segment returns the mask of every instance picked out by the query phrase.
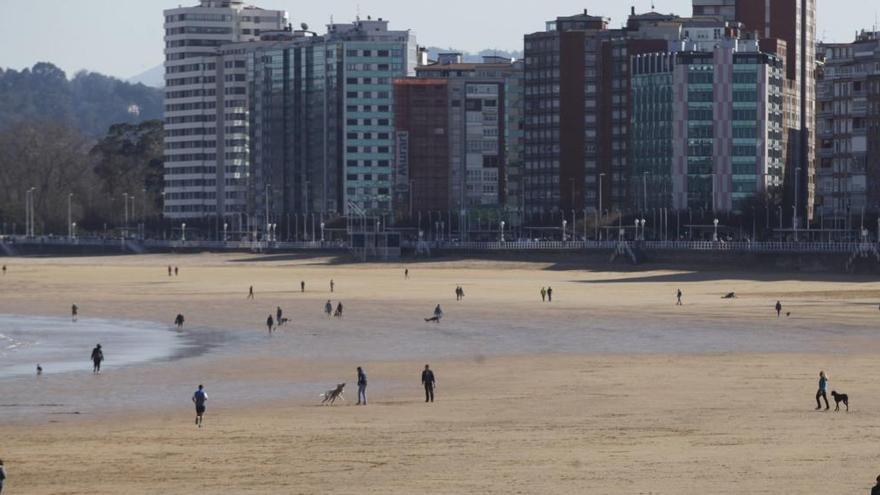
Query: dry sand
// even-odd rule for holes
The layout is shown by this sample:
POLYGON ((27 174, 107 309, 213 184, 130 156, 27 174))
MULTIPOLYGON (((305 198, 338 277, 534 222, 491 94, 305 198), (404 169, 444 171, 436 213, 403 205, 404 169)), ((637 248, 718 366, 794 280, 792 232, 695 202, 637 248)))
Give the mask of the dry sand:
POLYGON ((411 279, 403 281, 403 264, 343 265, 328 260, 240 255, 150 256, 139 257, 3 259, 10 269, 1 281, 0 313, 67 316, 71 301, 79 305, 82 317, 109 317, 171 322, 176 312, 185 312, 188 332, 217 337, 218 345, 202 356, 129 367, 93 377, 86 372, 0 380, 0 457, 7 463, 9 494, 230 493, 783 493, 866 492, 880 470, 880 363, 877 359, 880 283, 859 277, 761 273, 603 272, 562 264, 469 261, 409 263, 411 279), (814 412, 817 370, 829 370, 833 386, 851 395, 851 413, 814 412), (204 382, 211 396, 205 429, 194 428, 188 398, 197 382, 204 382), (430 362, 438 378, 437 403, 425 405, 418 377, 423 363, 430 362), (363 364, 370 376, 370 406, 355 407, 354 366, 363 364), (317 393, 342 380, 348 382, 347 401, 333 407, 317 406, 317 393), (271 338, 265 335, 264 317, 279 304, 295 322, 271 338), (326 298, 345 301, 345 321, 329 321, 319 313, 326 298), (419 320, 440 302, 448 316, 436 326, 419 320), (540 286, 554 286, 554 303, 540 303, 540 286), (779 298, 792 316, 776 319, 772 306, 779 298), (673 306, 675 288, 684 290, 685 307, 673 306), (454 286, 465 287, 465 302, 455 302, 454 286), (179 265, 181 276, 168 278, 165 266, 179 265), (727 302, 719 296, 734 289, 741 297, 727 302), (256 301, 246 301, 248 285, 255 285, 256 301), (329 294, 329 278, 336 280, 336 294, 329 294), (307 293, 299 293, 299 280, 307 281, 307 293))

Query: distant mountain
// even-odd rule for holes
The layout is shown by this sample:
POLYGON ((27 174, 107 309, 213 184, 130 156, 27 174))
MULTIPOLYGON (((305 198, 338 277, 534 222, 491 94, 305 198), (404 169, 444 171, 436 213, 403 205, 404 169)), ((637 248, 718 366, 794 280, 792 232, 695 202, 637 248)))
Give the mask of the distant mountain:
POLYGON ((43 121, 73 126, 86 135, 95 137, 105 135, 111 125, 121 123, 137 124, 144 121, 162 118, 163 104, 163 90, 139 84, 133 84, 100 74, 82 71, 69 80, 64 71, 50 63, 41 62, 28 69, 20 71, 0 69, 0 129, 6 128, 15 123, 33 121, 43 121))
POLYGON ((509 51, 497 49, 484 49, 477 53, 472 53, 452 48, 428 47, 427 48, 430 60, 437 60, 439 53, 462 53, 463 61, 471 63, 481 62, 483 56, 495 56, 516 59, 522 58, 523 54, 521 51, 509 51))
POLYGON ((165 76, 164 66, 160 64, 128 79, 126 81, 133 84, 143 84, 150 87, 161 88, 165 87, 164 74, 165 76))

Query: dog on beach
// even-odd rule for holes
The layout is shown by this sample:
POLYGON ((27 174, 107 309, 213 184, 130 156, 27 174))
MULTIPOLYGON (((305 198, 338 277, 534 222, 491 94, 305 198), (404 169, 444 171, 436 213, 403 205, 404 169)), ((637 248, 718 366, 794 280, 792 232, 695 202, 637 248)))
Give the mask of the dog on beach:
POLYGON ((426 321, 424 322, 432 322, 439 323, 440 319, 440 316, 434 316, 432 317, 423 319, 426 321))
POLYGON ((345 382, 337 385, 335 389, 328 390, 328 391, 319 395, 322 397, 322 404, 331 405, 338 399, 345 400, 343 394, 343 390, 345 386, 345 382))
POLYGON ((721 297, 723 298, 721 299, 732 299, 736 298, 736 296, 735 292, 730 292, 721 297))
POLYGON ((847 413, 848 411, 848 395, 844 393, 837 393, 836 391, 832 391, 831 394, 836 404, 835 411, 839 411, 839 407, 841 402, 843 402, 846 408, 847 413))
POLYGON ((286 317, 282 317, 278 322, 278 326, 280 326, 285 324, 289 322, 289 319, 286 317))

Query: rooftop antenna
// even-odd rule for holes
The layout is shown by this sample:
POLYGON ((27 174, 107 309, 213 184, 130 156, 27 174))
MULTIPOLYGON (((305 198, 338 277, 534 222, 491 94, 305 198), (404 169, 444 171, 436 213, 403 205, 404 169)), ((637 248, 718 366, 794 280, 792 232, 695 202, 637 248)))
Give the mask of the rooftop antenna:
POLYGON ((360 21, 360 3, 356 4, 356 20, 359 21, 360 21))

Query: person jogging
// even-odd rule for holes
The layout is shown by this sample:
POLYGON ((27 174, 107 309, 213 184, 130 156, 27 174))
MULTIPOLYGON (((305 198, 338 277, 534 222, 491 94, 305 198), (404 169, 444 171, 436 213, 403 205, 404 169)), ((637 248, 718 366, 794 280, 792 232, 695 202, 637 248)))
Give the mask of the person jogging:
POLYGON ((821 405, 820 398, 824 399, 826 407, 824 408, 827 410, 829 409, 829 405, 826 393, 827 393, 828 383, 829 379, 824 371, 820 371, 819 373, 818 390, 816 394, 817 410, 821 409, 821 405))
POLYGON ((208 399, 208 395, 204 390, 204 386, 200 384, 192 397, 192 401, 195 405, 196 413, 195 424, 200 428, 202 427, 203 417, 206 410, 206 403, 208 399))
POLYGON ((98 374, 101 370, 101 365, 104 359, 103 351, 101 344, 97 344, 93 350, 91 354, 91 358, 93 362, 93 373, 98 374))
POLYGON ((435 376, 427 363, 421 375, 421 380, 423 385, 425 389, 425 402, 434 402, 434 390, 436 386, 435 376))
POLYGON ((367 403, 366 393, 367 381, 367 377, 365 373, 361 367, 357 367, 357 374, 358 396, 358 400, 357 405, 366 405, 367 403))

